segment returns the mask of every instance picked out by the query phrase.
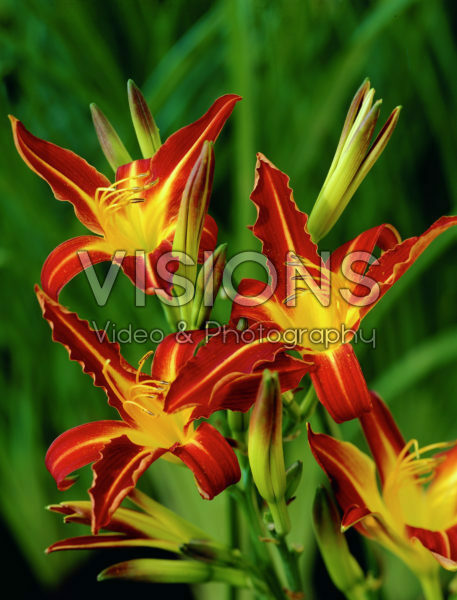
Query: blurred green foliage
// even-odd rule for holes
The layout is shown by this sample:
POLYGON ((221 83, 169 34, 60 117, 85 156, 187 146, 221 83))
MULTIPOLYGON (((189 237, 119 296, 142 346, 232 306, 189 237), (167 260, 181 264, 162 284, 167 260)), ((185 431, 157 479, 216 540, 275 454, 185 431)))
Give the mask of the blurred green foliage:
MULTIPOLYGON (((245 96, 216 145, 216 175, 211 210, 220 225, 220 241, 229 241, 231 253, 259 246, 246 227, 256 216, 248 198, 254 181, 255 151, 261 151, 290 176, 297 204, 309 211, 328 170, 350 98, 366 75, 384 99, 383 117, 397 104, 403 105, 400 123, 385 153, 322 246, 330 249, 370 227, 385 221, 393 223, 404 236, 419 234, 440 215, 456 213, 457 84, 456 5, 452 0, 223 0, 210 2, 182 0, 1 0, 0 5, 1 138, 0 189, 0 262, 2 282, 0 465, 0 511, 7 530, 42 587, 56 585, 85 555, 75 553, 44 556, 43 547, 68 533, 55 516, 42 512, 46 503, 85 497, 89 481, 89 470, 69 493, 59 493, 43 465, 44 450, 57 434, 80 423, 111 415, 103 396, 67 357, 65 350, 51 343, 49 328, 42 319, 32 291, 45 257, 60 241, 83 232, 69 205, 55 201, 48 187, 27 169, 15 152, 6 115, 10 111, 38 135, 75 151, 110 176, 93 132, 88 105, 95 101, 118 129, 133 155, 139 158, 128 116, 126 81, 131 76, 144 91, 164 137, 200 116, 217 96, 230 91, 245 96)), ((364 332, 376 328, 376 348, 356 348, 370 383, 387 399, 406 435, 425 443, 456 437, 457 337, 456 232, 449 232, 437 241, 364 322, 364 332)), ((155 299, 148 299, 147 308, 133 310, 134 288, 120 276, 110 301, 103 309, 93 306, 84 274, 63 292, 62 302, 103 326, 108 319, 120 328, 131 323, 152 328, 164 325, 155 299)), ((303 544, 309 599, 332 594, 312 538, 310 509, 315 486, 322 476, 312 461, 302 436, 290 446, 290 460, 305 457, 305 477, 291 510, 296 530, 293 541, 303 544)), ((217 515, 224 499, 211 504, 201 501, 188 473, 168 464, 156 464, 141 487, 223 538, 226 526, 217 515)), ((398 562, 375 548, 370 550, 369 565, 379 560, 386 583, 378 598, 412 600, 420 595, 415 581, 398 562)), ((136 361, 148 348, 127 348, 129 359, 136 361)), ((360 441, 355 424, 345 426, 346 435, 360 441)), ((217 314, 228 313, 223 304, 217 314)))

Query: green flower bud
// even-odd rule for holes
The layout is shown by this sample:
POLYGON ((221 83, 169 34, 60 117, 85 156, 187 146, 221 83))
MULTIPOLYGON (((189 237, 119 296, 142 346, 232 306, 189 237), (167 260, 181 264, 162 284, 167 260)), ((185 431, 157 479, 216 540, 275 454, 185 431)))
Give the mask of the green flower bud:
POLYGON ((179 259, 182 254, 178 270, 175 274, 176 281, 179 282, 179 277, 183 277, 194 284, 196 279, 199 248, 211 192, 214 167, 214 157, 213 146, 212 142, 204 141, 202 150, 189 176, 184 189, 179 210, 172 251, 175 256, 179 259))
POLYGON ((142 559, 135 559, 113 565, 101 572, 96 579, 100 581, 111 579, 124 579, 147 582, 160 583, 187 583, 191 584, 209 582, 223 582, 235 587, 251 587, 250 579, 246 573, 238 569, 216 566, 207 563, 190 560, 142 559))
POLYGON ((318 545, 329 575, 335 586, 349 598, 365 597, 359 593, 366 587, 364 573, 354 557, 350 552, 345 536, 341 531, 341 519, 336 505, 327 489, 321 486, 317 489, 313 507, 313 518, 314 528, 318 545))
POLYGON ((276 533, 280 536, 286 535, 290 529, 290 522, 285 499, 287 483, 283 449, 282 426, 282 401, 278 375, 267 370, 264 370, 256 401, 252 413, 249 427, 248 456, 254 482, 260 494, 267 503, 275 525, 276 533))
POLYGON ((128 98, 131 115, 132 120, 140 148, 144 158, 150 158, 154 155, 161 145, 160 133, 142 93, 133 81, 129 80, 127 85, 128 93, 128 98))
POLYGON ((129 154, 116 131, 100 109, 93 102, 90 106, 94 126, 102 150, 109 164, 115 172, 119 166, 132 162, 132 159, 129 154))
POLYGON ((200 329, 205 322, 209 320, 214 301, 221 285, 226 259, 227 244, 222 244, 205 260, 198 274, 197 279, 194 299, 192 309, 192 320, 193 328, 200 329))
POLYGON ((371 142, 380 111, 381 99, 373 104, 375 90, 370 87, 370 83, 367 79, 358 90, 349 108, 334 158, 324 183, 310 215, 308 223, 308 229, 313 239, 316 243, 328 233, 338 220, 353 195, 383 151, 389 140, 398 121, 401 107, 396 107, 391 114, 373 143, 371 142))

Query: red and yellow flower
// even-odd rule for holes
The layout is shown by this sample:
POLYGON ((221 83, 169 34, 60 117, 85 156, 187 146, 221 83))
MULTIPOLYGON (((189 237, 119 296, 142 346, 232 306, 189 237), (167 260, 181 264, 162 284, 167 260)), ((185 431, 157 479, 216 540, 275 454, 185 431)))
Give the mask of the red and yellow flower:
POLYGON ((268 285, 253 279, 242 279, 233 307, 232 319, 246 318, 251 322, 261 322, 281 331, 284 341, 292 332, 294 341, 304 357, 315 364, 311 376, 319 399, 337 423, 359 416, 371 408, 370 396, 356 356, 350 342, 364 317, 376 303, 405 272, 435 238, 457 222, 457 217, 441 217, 423 235, 402 241, 394 226, 384 224, 366 231, 333 252, 325 262, 319 254, 307 230, 307 215, 298 210, 294 200, 288 177, 259 153, 254 188, 251 197, 259 214, 251 231, 262 243, 264 254, 268 260, 271 281, 268 285), (376 247, 383 252, 377 260, 372 255, 376 247))
POLYGON ((112 514, 146 469, 160 457, 181 461, 193 471, 201 495, 208 500, 239 479, 240 471, 236 456, 226 439, 211 425, 205 421, 195 427, 195 419, 205 419, 218 410, 225 409, 246 411, 254 401, 263 370, 267 366, 280 372, 283 391, 296 387, 307 368, 306 364, 285 354, 283 345, 264 342, 254 329, 251 343, 240 342, 235 335, 225 340, 223 336, 214 336, 203 346, 206 331, 187 332, 182 342, 179 334, 171 334, 161 342, 155 352, 150 375, 141 372, 149 353, 143 358, 137 370, 130 366, 120 354, 119 345, 106 340, 106 332, 92 330, 88 324, 37 288, 37 293, 43 312, 53 331, 53 339, 66 347, 72 360, 78 361, 85 372, 91 375, 95 385, 106 390, 109 404, 117 409, 122 419, 93 422, 76 427, 64 433, 52 443, 46 457, 46 464, 61 490, 67 489, 75 481, 68 475, 92 462, 94 477, 90 493, 93 509, 92 525, 94 532, 109 523, 112 514))
MULTIPOLYGON (((96 235, 85 235, 67 240, 51 252, 43 267, 41 278, 43 289, 56 300, 60 290, 77 274, 92 264, 112 260, 118 250, 123 252, 122 268, 132 281, 149 293, 165 285, 155 272, 158 257, 171 250, 182 194, 190 174, 202 151, 204 141, 215 141, 240 96, 226 95, 216 100, 204 117, 172 134, 152 157, 133 161, 118 168, 114 184, 73 152, 35 137, 16 118, 11 117, 14 138, 17 150, 27 165, 50 185, 57 199, 71 202, 79 221, 96 235), (89 260, 81 261, 77 251, 87 251, 89 260)), ((201 251, 214 249, 217 236, 217 227, 213 219, 207 214, 202 235, 201 251)))
POLYGON ((342 520, 342 530, 355 526, 360 533, 375 540, 396 554, 420 576, 433 572, 437 567, 437 562, 448 570, 457 570, 457 490, 455 483, 457 476, 457 443, 438 443, 420 448, 416 439, 406 443, 386 405, 376 395, 372 393, 372 411, 363 415, 360 420, 374 460, 350 443, 337 440, 325 434, 315 434, 309 428, 309 442, 314 456, 331 481, 337 500, 344 513, 342 520), (378 486, 376 471, 379 475, 381 487, 378 486))

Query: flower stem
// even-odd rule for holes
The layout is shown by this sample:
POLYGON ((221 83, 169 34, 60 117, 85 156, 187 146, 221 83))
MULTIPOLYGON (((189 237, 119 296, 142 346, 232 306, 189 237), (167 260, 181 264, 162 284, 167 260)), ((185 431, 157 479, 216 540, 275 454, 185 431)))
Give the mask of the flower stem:
MULTIPOLYGON (((233 496, 229 495, 227 499, 228 518, 229 526, 229 539, 231 548, 235 549, 240 547, 240 536, 237 504, 233 496)), ((237 600, 238 596, 238 588, 234 586, 229 586, 227 593, 227 600, 237 600)))
POLYGON ((298 554, 290 549, 284 537, 277 538, 277 548, 281 558, 289 589, 294 592, 302 592, 302 584, 298 564, 298 554))
POLYGON ((347 600, 368 600, 369 597, 365 587, 362 585, 359 585, 355 586, 351 589, 347 591, 344 591, 344 595, 346 599, 347 600))
POLYGON ((301 421, 307 421, 312 415, 318 403, 318 399, 313 385, 311 384, 300 406, 301 421))
POLYGON ((249 525, 250 537, 257 567, 259 574, 270 590, 271 597, 277 600, 286 600, 286 597, 275 569, 273 560, 268 547, 262 539, 265 535, 258 509, 255 504, 255 500, 253 494, 252 481, 247 473, 243 473, 243 479, 245 484, 242 490, 240 487, 234 489, 238 503, 243 511, 249 525))
POLYGON ((425 600, 443 600, 443 594, 439 576, 439 571, 436 571, 425 576, 419 578, 424 596, 425 600))

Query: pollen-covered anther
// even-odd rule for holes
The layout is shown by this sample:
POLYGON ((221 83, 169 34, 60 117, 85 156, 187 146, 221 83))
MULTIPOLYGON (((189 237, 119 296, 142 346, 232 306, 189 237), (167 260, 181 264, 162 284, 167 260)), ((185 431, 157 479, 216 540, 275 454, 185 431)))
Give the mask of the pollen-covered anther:
POLYGON ((139 196, 138 194, 148 190, 158 183, 158 178, 143 185, 136 184, 126 187, 118 188, 122 185, 133 180, 142 179, 150 176, 150 171, 137 175, 128 177, 118 180, 108 187, 101 187, 96 190, 95 197, 99 207, 104 210, 117 210, 131 204, 145 202, 146 199, 139 196))
POLYGON ((417 440, 413 439, 408 442, 398 456, 395 467, 386 482, 385 487, 388 489, 399 488, 411 477, 417 477, 420 484, 426 484, 434 478, 435 474, 435 470, 446 458, 442 456, 423 457, 427 453, 448 448, 454 444, 453 442, 445 442, 432 444, 420 448, 418 444, 417 440))

